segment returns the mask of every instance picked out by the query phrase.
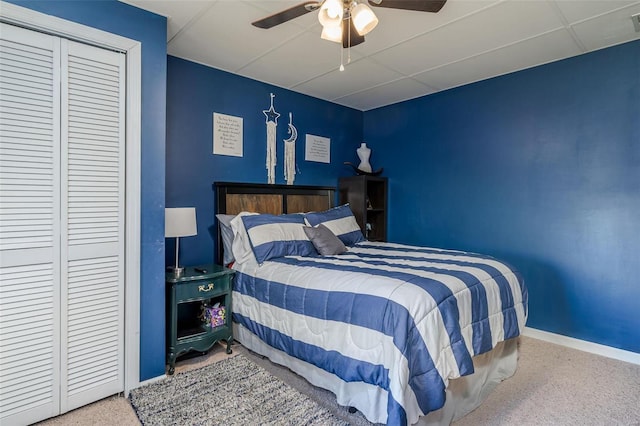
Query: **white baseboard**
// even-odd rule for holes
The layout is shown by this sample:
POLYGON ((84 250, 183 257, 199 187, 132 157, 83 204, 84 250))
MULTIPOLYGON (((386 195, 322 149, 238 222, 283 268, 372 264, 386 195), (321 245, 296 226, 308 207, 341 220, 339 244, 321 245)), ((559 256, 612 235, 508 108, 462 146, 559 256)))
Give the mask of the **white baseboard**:
POLYGON ((595 343, 569 337, 528 327, 525 327, 522 333, 522 335, 575 349, 614 359, 640 365, 640 353, 633 352, 595 343))

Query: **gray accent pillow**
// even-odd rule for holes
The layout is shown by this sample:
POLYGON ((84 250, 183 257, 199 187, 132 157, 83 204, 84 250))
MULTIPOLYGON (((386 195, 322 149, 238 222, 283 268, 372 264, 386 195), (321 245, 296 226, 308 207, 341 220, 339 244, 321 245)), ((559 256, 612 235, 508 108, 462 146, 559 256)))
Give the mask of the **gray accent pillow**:
POLYGON ((306 226, 303 228, 306 235, 311 241, 320 255, 334 255, 343 253, 347 251, 347 249, 343 242, 328 228, 324 224, 320 224, 315 227, 310 227, 306 226))
POLYGON ((235 260, 232 249, 234 234, 230 223, 233 218, 235 218, 235 215, 216 214, 216 218, 218 219, 220 227, 223 245, 223 247, 217 249, 223 249, 223 262, 225 266, 229 265, 235 260))

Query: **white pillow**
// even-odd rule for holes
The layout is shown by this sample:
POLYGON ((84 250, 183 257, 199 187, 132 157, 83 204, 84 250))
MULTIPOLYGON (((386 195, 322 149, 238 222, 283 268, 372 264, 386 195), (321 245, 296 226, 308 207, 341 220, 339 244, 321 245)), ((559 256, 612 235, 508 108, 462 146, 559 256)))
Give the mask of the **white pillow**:
POLYGON ((242 216, 257 215, 257 213, 245 212, 240 212, 230 223, 232 229, 234 233, 234 238, 232 246, 233 255, 236 263, 243 263, 252 260, 255 262, 255 258, 248 234, 247 233, 244 224, 242 220, 242 216))
POLYGON ((221 235, 222 243, 222 247, 218 247, 218 250, 223 250, 223 261, 224 267, 234 262, 234 257, 232 249, 234 234, 230 222, 236 215, 216 214, 217 220, 218 218, 221 235))

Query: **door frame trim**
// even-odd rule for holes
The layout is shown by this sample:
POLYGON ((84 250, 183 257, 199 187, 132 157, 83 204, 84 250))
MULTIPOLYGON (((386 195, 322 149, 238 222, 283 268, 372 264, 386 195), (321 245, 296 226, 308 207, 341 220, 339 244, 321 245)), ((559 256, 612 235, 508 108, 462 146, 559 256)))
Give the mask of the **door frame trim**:
POLYGON ((125 276, 124 363, 124 392, 127 397, 130 391, 140 385, 140 278, 141 176, 141 42, 131 39, 9 3, 0 1, 0 20, 7 23, 100 47, 124 52, 126 56, 126 153, 125 184, 126 188, 125 203, 125 276))

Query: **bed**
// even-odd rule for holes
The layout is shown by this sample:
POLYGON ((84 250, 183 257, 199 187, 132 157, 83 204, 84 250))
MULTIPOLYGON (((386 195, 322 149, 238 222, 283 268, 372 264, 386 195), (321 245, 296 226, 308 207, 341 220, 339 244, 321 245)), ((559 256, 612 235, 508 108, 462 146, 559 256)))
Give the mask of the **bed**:
POLYGON ((330 187, 215 183, 217 217, 221 224, 218 231, 218 261, 232 266, 235 271, 233 298, 234 337, 244 346, 294 371, 315 385, 333 392, 341 405, 358 409, 370 422, 394 425, 421 424, 448 424, 475 409, 498 383, 514 374, 517 363, 517 339, 527 319, 527 290, 519 274, 505 263, 485 255, 401 244, 365 241, 347 205, 335 207, 335 190, 330 187))

